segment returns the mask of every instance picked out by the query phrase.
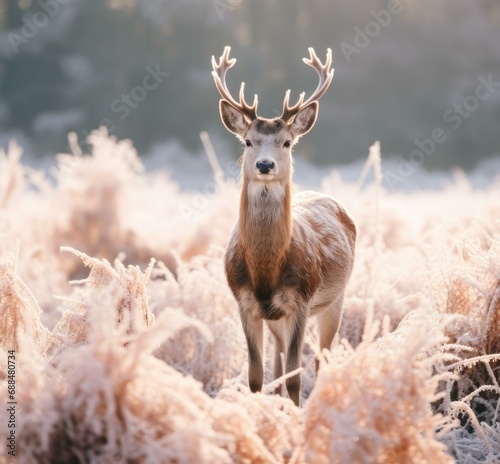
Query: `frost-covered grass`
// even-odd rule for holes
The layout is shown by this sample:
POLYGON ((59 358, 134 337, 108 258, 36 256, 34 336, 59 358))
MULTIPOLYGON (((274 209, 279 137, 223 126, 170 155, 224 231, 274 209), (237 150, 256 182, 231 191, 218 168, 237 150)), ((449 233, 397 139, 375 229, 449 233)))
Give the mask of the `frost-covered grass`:
MULTIPOLYGON (((16 145, 0 156, 0 393, 4 406, 7 397, 6 350, 17 350, 18 463, 400 463, 497 462, 500 458, 499 396, 500 324, 500 181, 485 190, 472 189, 464 177, 438 192, 388 193, 380 187, 380 158, 375 145, 366 165, 375 172, 375 184, 345 184, 335 175, 326 176, 320 189, 339 198, 358 221, 359 237, 355 269, 347 291, 341 332, 324 358, 318 379, 314 381, 314 357, 317 343, 313 320, 307 334, 303 360, 303 408, 296 408, 289 399, 274 396, 269 361, 263 394, 250 394, 246 382, 246 348, 236 305, 225 280, 222 263, 223 250, 238 209, 238 186, 229 180, 207 197, 183 192, 162 172, 146 173, 131 144, 94 133, 91 137, 93 153, 83 156, 73 142, 75 154, 60 156, 51 182, 45 174, 23 167, 16 145)), ((7 412, 5 407, 0 408, 0 462, 7 462, 7 412)))

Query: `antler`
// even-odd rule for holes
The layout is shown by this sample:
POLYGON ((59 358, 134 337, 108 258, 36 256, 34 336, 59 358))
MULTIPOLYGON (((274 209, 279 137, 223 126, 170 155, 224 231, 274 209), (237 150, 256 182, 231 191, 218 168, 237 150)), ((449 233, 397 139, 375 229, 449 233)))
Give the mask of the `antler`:
POLYGON ((282 119, 287 122, 295 116, 302 109, 314 101, 318 101, 324 94, 330 85, 333 78, 334 71, 331 67, 332 61, 332 50, 328 48, 325 65, 322 64, 315 53, 314 48, 308 48, 310 55, 310 59, 303 58, 304 63, 316 70, 319 76, 319 83, 314 93, 304 102, 305 92, 301 93, 298 101, 294 106, 290 107, 289 104, 290 90, 287 90, 283 105, 282 119))
POLYGON ((215 84, 223 99, 229 102, 231 106, 241 111, 245 116, 251 120, 255 119, 258 117, 256 112, 258 101, 257 95, 254 96, 254 101, 252 106, 249 106, 246 102, 244 96, 244 89, 245 83, 242 81, 239 94, 239 102, 236 101, 231 95, 228 89, 225 81, 225 77, 228 70, 233 67, 236 62, 236 59, 229 59, 230 47, 226 46, 222 55, 219 60, 219 64, 218 65, 213 55, 212 58, 212 65, 213 69, 212 74, 214 78, 215 84))

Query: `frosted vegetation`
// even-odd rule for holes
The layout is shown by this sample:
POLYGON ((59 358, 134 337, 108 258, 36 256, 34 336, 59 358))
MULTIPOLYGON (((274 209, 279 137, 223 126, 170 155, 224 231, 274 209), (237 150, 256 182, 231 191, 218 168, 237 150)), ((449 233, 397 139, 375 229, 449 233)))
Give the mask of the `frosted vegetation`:
MULTIPOLYGON (((500 180, 483 190, 473 189, 465 178, 459 178, 441 191, 389 193, 381 187, 379 146, 373 145, 365 168, 375 173, 375 182, 344 183, 334 174, 324 177, 321 190, 339 198, 358 221, 359 238, 355 268, 347 293, 342 327, 330 353, 326 351, 318 379, 314 381, 315 331, 309 327, 303 357, 303 408, 296 408, 289 399, 274 396, 268 362, 267 380, 263 394, 250 394, 246 381, 246 348, 235 302, 226 283, 222 263, 224 247, 238 209, 238 185, 232 180, 221 182, 216 193, 204 197, 180 191, 167 174, 157 171, 146 173, 131 143, 96 132, 90 136, 91 154, 82 154, 73 138, 73 154, 59 156, 52 178, 21 165, 19 149, 13 144, 0 159, 0 393, 5 400, 7 350, 17 349, 19 463, 375 463, 492 463, 500 460, 499 396, 500 324, 500 180)), ((8 422, 6 409, 1 407, 0 424, 8 422)), ((7 462, 6 447, 1 447, 0 462, 7 462)), ((0 442, 5 444, 7 429, 1 426, 0 442)))

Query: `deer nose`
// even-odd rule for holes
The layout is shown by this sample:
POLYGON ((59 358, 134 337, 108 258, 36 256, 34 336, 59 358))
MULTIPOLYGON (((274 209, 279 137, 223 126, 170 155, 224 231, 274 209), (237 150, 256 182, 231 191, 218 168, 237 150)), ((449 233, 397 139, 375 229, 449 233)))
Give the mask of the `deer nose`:
POLYGON ((257 162, 256 165, 257 169, 259 170, 261 174, 267 174, 273 169, 275 165, 274 162, 264 161, 259 161, 261 162, 257 162))

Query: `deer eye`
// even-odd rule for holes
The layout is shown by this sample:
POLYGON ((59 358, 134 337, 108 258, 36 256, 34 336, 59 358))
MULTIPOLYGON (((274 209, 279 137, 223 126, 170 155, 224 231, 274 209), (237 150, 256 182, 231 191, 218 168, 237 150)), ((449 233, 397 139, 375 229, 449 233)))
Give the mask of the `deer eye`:
POLYGON ((251 147, 252 145, 251 141, 247 139, 245 142, 245 143, 247 147, 251 147))
POLYGON ((288 148, 291 146, 291 141, 288 140, 284 142, 283 147, 288 148))

